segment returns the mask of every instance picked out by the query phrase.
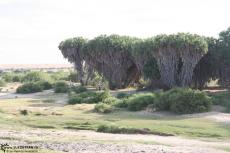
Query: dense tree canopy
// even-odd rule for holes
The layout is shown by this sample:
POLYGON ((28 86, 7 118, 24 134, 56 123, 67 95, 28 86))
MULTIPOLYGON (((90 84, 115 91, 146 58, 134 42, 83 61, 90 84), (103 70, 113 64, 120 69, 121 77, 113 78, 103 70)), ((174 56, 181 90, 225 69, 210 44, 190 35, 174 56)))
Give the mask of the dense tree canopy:
POLYGON ((187 33, 182 33, 167 35, 158 35, 152 38, 142 39, 127 36, 111 35, 101 35, 91 40, 87 40, 81 37, 68 39, 60 43, 59 48, 62 52, 63 56, 73 63, 74 63, 77 70, 84 75, 84 64, 90 69, 99 72, 104 78, 108 80, 111 89, 124 88, 137 81, 142 76, 151 80, 162 84, 166 87, 185 86, 204 87, 210 79, 219 79, 220 84, 229 86, 230 82, 229 76, 230 72, 230 28, 225 31, 221 32, 219 39, 209 38, 187 33))
POLYGON ((134 82, 138 80, 139 78, 139 73, 137 67, 132 58, 131 53, 133 44, 139 39, 135 38, 132 38, 127 36, 111 35, 109 36, 103 35, 100 36, 95 38, 91 40, 84 46, 83 51, 84 56, 87 63, 100 73, 108 80, 110 88, 112 89, 119 88, 124 88, 128 86, 129 84, 134 82))

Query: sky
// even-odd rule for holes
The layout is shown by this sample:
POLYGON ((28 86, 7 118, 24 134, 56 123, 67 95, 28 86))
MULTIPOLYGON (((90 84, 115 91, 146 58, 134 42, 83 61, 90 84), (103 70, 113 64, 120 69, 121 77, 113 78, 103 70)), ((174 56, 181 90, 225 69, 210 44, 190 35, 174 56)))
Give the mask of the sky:
POLYGON ((61 41, 71 37, 82 36, 90 39, 102 34, 114 34, 134 36, 144 38, 150 37, 159 34, 170 34, 180 32, 184 32, 195 33, 200 35, 218 37, 219 32, 227 29, 230 25, 230 0, 0 0, 0 64, 65 64, 69 62, 63 58, 61 52, 58 50, 58 46, 61 41))

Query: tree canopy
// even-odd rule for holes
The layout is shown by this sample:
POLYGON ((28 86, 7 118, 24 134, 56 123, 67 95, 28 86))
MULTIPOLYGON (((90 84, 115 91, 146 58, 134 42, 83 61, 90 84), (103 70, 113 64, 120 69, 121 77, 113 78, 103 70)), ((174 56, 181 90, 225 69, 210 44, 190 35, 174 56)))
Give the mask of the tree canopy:
POLYGON ((90 40, 79 37, 68 39, 60 43, 59 48, 62 52, 63 56, 69 60, 70 62, 75 64, 77 71, 82 71, 83 75, 83 65, 87 65, 91 70, 99 72, 104 78, 108 80, 111 89, 124 88, 135 82, 137 82, 141 76, 146 76, 150 79, 160 82, 166 87, 170 88, 175 86, 179 86, 183 87, 188 86, 203 87, 211 79, 219 79, 221 84, 230 84, 229 78, 230 54, 230 27, 227 30, 220 33, 219 39, 208 38, 194 34, 184 33, 180 33, 168 35, 164 34, 145 39, 142 39, 134 37, 114 35, 101 35, 90 40))

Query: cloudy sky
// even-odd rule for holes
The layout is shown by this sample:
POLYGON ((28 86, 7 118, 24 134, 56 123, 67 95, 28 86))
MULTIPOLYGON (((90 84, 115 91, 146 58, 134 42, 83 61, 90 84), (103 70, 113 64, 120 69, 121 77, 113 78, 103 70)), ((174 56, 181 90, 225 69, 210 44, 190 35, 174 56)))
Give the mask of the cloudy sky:
POLYGON ((57 47, 60 41, 70 37, 79 36, 83 36, 88 38, 92 38, 101 34, 115 34, 135 36, 144 38, 163 33, 170 34, 170 33, 185 32, 196 33, 201 35, 217 37, 219 32, 226 29, 230 26, 230 0, 0 0, 0 64, 31 64, 66 63, 57 47))

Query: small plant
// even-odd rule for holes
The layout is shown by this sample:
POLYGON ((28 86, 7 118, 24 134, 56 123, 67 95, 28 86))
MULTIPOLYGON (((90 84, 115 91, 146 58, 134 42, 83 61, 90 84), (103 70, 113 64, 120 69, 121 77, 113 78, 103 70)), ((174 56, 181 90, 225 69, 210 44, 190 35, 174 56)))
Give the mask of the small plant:
POLYGON ((26 116, 24 115, 28 115, 28 111, 26 110, 20 110, 20 114, 26 116))
POLYGON ((113 111, 113 107, 110 105, 104 103, 100 103, 96 105, 95 106, 95 111, 99 113, 111 113, 113 111))
POLYGON ((69 90, 69 85, 64 81, 58 81, 60 82, 56 82, 54 85, 54 89, 55 93, 67 93, 69 90))
POLYGON ((42 86, 37 83, 26 83, 18 87, 16 91, 17 93, 21 93, 25 94, 30 93, 41 92, 43 90, 42 86))

